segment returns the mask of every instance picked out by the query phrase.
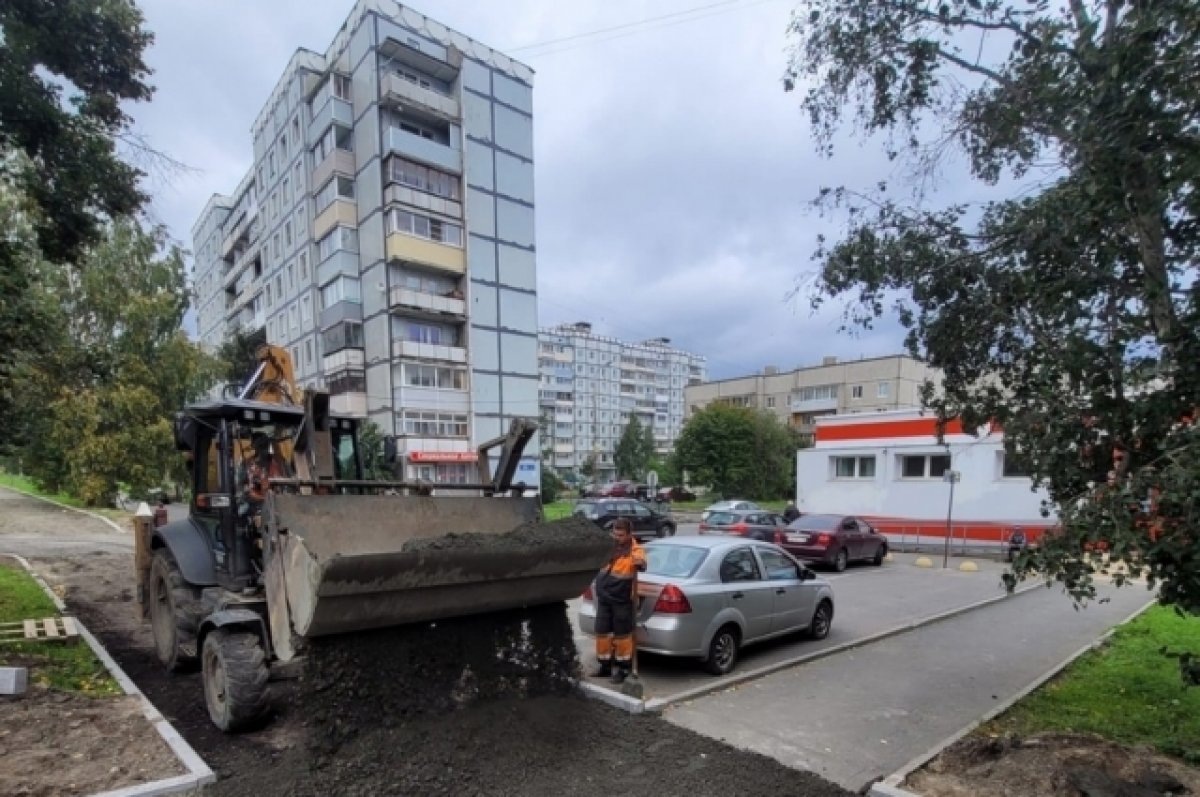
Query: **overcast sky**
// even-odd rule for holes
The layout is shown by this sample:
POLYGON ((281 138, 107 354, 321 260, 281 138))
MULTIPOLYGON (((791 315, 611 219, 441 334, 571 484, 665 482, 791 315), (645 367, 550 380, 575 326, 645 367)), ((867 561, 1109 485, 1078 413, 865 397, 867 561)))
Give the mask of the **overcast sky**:
MULTIPOLYGON (((710 378, 751 374, 770 364, 784 369, 818 363, 824 354, 849 359, 898 352, 903 338, 893 323, 865 337, 839 333, 835 309, 813 317, 806 302, 785 302, 786 292, 811 266, 815 235, 837 229, 808 210, 808 202, 823 184, 874 185, 890 168, 876 149, 847 142, 832 161, 817 156, 797 96, 782 91, 791 0, 601 0, 422 0, 408 5, 469 36, 521 59, 536 71, 534 86, 539 325, 590 320, 598 332, 633 341, 659 336, 708 358, 710 378), (538 47, 529 46, 618 26, 621 30, 538 47), (686 12, 643 25, 635 22, 686 12)), ((189 248, 191 226, 211 194, 231 192, 252 162, 250 127, 296 47, 324 52, 354 3, 350 0, 300 4, 290 0, 137 0, 157 40, 147 55, 157 92, 151 104, 133 109, 138 132, 193 170, 170 180, 151 179, 152 214, 189 248)))

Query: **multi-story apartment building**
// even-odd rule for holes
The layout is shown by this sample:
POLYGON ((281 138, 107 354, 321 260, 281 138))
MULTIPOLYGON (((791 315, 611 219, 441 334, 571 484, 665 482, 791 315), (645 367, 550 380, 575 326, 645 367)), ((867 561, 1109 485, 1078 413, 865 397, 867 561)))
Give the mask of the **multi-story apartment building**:
POLYGON ((768 367, 759 374, 716 381, 690 386, 685 390, 688 415, 716 402, 768 410, 811 441, 816 417, 828 415, 914 408, 921 407, 920 387, 928 379, 940 385, 940 372, 906 355, 894 355, 839 363, 836 357, 825 357, 820 365, 800 368, 784 372, 768 367))
MULTIPOLYGON (((328 387, 334 411, 368 417, 399 440, 407 477, 445 482, 474 480, 473 445, 499 435, 512 417, 538 415, 538 381, 531 69, 392 0, 359 0, 325 53, 297 50, 252 128, 254 164, 233 194, 212 198, 194 227, 196 309, 202 343, 214 349, 234 330, 248 330, 290 350, 301 384, 328 387)), ((537 484, 537 438, 519 470, 520 479, 537 484)))
POLYGON ((633 344, 594 334, 589 323, 574 323, 540 330, 539 339, 540 392, 543 463, 560 472, 578 472, 590 458, 595 467, 594 479, 601 480, 615 476, 613 453, 632 416, 651 430, 657 455, 665 456, 671 452, 685 420, 685 388, 702 383, 706 375, 706 358, 674 348, 666 337, 633 344))

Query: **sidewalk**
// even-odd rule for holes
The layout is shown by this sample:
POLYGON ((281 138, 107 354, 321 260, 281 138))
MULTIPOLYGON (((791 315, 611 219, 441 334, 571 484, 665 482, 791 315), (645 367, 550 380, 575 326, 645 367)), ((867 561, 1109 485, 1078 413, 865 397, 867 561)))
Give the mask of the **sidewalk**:
POLYGON ((851 790, 891 773, 944 740, 1148 603, 1152 597, 1142 586, 1099 588, 1100 597, 1111 597, 1109 604, 1094 603, 1078 613, 1058 589, 1037 589, 984 608, 892 638, 771 675, 743 686, 670 707, 663 714, 669 721, 740 747, 769 755, 790 766, 810 770, 851 790))

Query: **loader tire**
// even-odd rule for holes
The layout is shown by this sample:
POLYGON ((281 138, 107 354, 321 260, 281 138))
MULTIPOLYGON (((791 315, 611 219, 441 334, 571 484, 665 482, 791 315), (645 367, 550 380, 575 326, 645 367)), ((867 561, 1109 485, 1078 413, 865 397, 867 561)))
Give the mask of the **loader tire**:
POLYGON ((218 728, 225 732, 236 732, 257 726, 266 716, 268 705, 268 670, 265 653, 259 638, 255 633, 236 629, 215 629, 204 638, 202 654, 202 674, 206 705, 211 719, 218 728))
POLYGON ((200 601, 199 590, 185 581, 171 554, 164 548, 155 552, 151 565, 149 582, 150 616, 157 659, 170 672, 194 670, 198 659, 196 649, 197 615, 200 601))

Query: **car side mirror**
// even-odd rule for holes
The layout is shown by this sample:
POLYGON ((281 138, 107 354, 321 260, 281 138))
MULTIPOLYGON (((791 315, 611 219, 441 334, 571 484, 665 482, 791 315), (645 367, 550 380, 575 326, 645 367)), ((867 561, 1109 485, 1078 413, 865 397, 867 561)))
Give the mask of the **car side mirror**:
POLYGON ((814 579, 816 575, 813 571, 802 567, 798 568, 799 576, 799 581, 805 581, 814 579))

